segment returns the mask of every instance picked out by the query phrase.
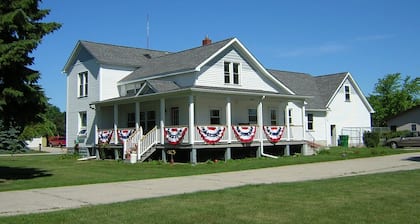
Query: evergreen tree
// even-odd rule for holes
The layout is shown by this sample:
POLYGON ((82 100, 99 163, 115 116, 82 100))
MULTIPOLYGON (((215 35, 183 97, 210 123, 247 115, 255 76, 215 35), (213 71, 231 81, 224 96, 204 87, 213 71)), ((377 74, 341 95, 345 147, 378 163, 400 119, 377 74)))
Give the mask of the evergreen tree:
POLYGON ((40 1, 36 0, 2 0, 0 3, 0 117, 6 130, 12 127, 17 127, 19 132, 28 124, 43 120, 40 114, 44 113, 47 106, 47 100, 41 87, 38 83, 40 77, 40 73, 29 68, 33 64, 34 60, 30 55, 40 42, 44 36, 60 28, 60 24, 53 22, 46 23, 40 21, 49 14, 49 10, 38 8, 40 1))

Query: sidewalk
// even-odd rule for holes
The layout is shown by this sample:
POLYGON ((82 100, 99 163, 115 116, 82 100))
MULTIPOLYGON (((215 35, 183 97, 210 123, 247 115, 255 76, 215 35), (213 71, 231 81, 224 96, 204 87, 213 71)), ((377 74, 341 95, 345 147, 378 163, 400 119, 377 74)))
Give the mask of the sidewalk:
POLYGON ((266 184, 292 182, 358 175, 405 170, 420 169, 420 152, 378 157, 296 165, 243 171, 179 177, 133 181, 75 186, 49 188, 18 191, 0 192, 0 216, 45 212, 102 204, 139 199, 150 198, 202 191, 208 191, 253 184, 266 184))

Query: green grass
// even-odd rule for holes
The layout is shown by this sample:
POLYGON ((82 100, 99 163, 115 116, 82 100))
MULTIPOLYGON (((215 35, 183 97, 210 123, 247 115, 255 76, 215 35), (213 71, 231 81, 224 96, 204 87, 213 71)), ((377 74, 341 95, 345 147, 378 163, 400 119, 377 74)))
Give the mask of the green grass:
POLYGON ((73 156, 55 156, 51 155, 41 156, 14 156, 0 157, 0 191, 20 190, 27 189, 75 185, 147 179, 165 177, 184 176, 191 175, 252 169, 297 164, 347 159, 392 154, 406 152, 402 150, 392 150, 387 148, 365 149, 351 149, 336 148, 322 152, 317 156, 282 157, 278 159, 262 158, 257 158, 225 161, 203 163, 193 166, 189 164, 176 164, 174 165, 166 164, 156 161, 145 163, 130 164, 119 161, 107 160, 77 161, 73 156))
POLYGON ((5 217, 0 217, 0 223, 11 223, 15 224, 24 223, 98 223, 102 224, 111 223, 222 223, 238 223, 242 224, 255 223, 345 223, 418 223, 420 219, 420 170, 378 174, 294 183, 263 185, 255 185, 209 192, 204 192, 159 198, 134 201, 47 213, 5 217))

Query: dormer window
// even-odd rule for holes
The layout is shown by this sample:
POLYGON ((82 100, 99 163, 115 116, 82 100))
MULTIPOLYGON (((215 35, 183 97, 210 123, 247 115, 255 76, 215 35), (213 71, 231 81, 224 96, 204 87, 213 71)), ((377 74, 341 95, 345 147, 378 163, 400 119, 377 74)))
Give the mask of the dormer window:
POLYGON ((240 65, 239 63, 227 62, 225 60, 224 65, 224 83, 227 84, 239 84, 240 80, 240 65))
POLYGON ((346 85, 345 87, 344 85, 345 100, 346 101, 350 101, 350 86, 346 85))

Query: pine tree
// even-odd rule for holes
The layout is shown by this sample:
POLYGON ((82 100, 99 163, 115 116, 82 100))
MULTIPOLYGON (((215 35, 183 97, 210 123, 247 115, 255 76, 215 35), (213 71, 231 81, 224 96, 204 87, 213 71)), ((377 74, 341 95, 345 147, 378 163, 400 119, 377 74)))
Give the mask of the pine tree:
POLYGON ((60 24, 53 22, 41 22, 44 17, 48 15, 50 10, 42 9, 38 8, 41 1, 35 0, 2 0, 0 3, 0 118, 3 122, 4 128, 18 127, 20 132, 26 125, 40 120, 40 114, 44 112, 47 106, 47 99, 41 87, 38 83, 40 77, 40 73, 29 68, 33 64, 34 60, 30 55, 40 42, 44 36, 60 28, 60 24))

